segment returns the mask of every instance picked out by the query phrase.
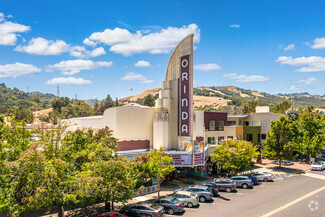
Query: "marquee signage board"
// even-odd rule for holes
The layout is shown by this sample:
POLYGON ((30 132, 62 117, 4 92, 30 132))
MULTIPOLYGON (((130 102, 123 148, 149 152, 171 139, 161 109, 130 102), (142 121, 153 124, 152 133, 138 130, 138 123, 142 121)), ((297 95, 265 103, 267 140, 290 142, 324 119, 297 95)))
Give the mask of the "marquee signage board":
POLYGON ((184 154, 170 154, 169 157, 171 157, 173 160, 172 165, 190 166, 192 165, 192 155, 184 154))
POLYGON ((198 154, 194 154, 194 166, 198 165, 202 165, 203 163, 203 153, 196 153, 198 154))
POLYGON ((191 125, 190 127, 191 120, 190 122, 191 114, 191 100, 190 96, 191 94, 190 89, 191 85, 191 75, 190 71, 191 69, 190 64, 191 58, 190 60, 190 55, 188 55, 180 57, 180 73, 179 80, 178 107, 178 134, 179 136, 183 136, 190 137, 191 135, 191 125))

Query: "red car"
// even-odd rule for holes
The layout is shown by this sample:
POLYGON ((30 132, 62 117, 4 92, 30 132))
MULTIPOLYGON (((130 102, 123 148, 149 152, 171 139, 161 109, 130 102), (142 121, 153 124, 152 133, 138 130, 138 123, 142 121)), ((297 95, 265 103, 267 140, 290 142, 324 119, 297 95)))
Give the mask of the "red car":
POLYGON ((98 217, 127 217, 122 214, 116 211, 111 211, 113 212, 109 212, 103 213, 97 216, 98 217))

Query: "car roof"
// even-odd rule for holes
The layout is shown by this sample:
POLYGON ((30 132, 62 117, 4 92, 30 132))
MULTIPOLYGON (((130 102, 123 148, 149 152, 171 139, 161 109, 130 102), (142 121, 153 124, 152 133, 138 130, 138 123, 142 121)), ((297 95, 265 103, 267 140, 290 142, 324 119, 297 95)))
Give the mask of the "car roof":
POLYGON ((174 193, 177 194, 185 194, 191 196, 191 194, 194 194, 192 192, 184 191, 178 191, 174 193))
POLYGON ((250 178, 247 176, 232 176, 234 177, 230 177, 233 178, 250 178))
POLYGON ((225 181, 232 182, 233 180, 226 178, 223 178, 215 180, 215 182, 225 181))

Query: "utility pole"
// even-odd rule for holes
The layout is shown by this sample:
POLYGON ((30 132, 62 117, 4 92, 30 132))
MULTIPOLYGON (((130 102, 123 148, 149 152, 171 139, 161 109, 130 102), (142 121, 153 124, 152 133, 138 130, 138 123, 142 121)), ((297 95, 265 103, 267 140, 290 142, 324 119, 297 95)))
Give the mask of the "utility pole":
POLYGON ((60 88, 61 87, 57 86, 57 97, 60 97, 60 88))

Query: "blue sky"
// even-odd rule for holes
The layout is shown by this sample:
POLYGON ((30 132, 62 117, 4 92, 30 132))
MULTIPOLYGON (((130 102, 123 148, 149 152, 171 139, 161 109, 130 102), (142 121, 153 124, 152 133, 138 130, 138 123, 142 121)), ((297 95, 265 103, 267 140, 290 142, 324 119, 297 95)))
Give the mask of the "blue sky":
POLYGON ((307 92, 321 95, 325 94, 323 86, 325 79, 325 17, 324 12, 325 2, 320 0, 300 1, 265 1, 261 0, 253 1, 154 1, 36 1, 32 0, 24 1, 11 0, 1 2, 0 15, 0 81, 11 87, 16 87, 22 90, 38 91, 56 94, 57 86, 60 85, 60 95, 74 98, 76 94, 81 99, 97 98, 102 99, 109 93, 113 98, 134 95, 148 89, 161 86, 170 54, 179 41, 189 33, 195 32, 194 71, 194 86, 218 86, 231 85, 271 93, 307 92))

